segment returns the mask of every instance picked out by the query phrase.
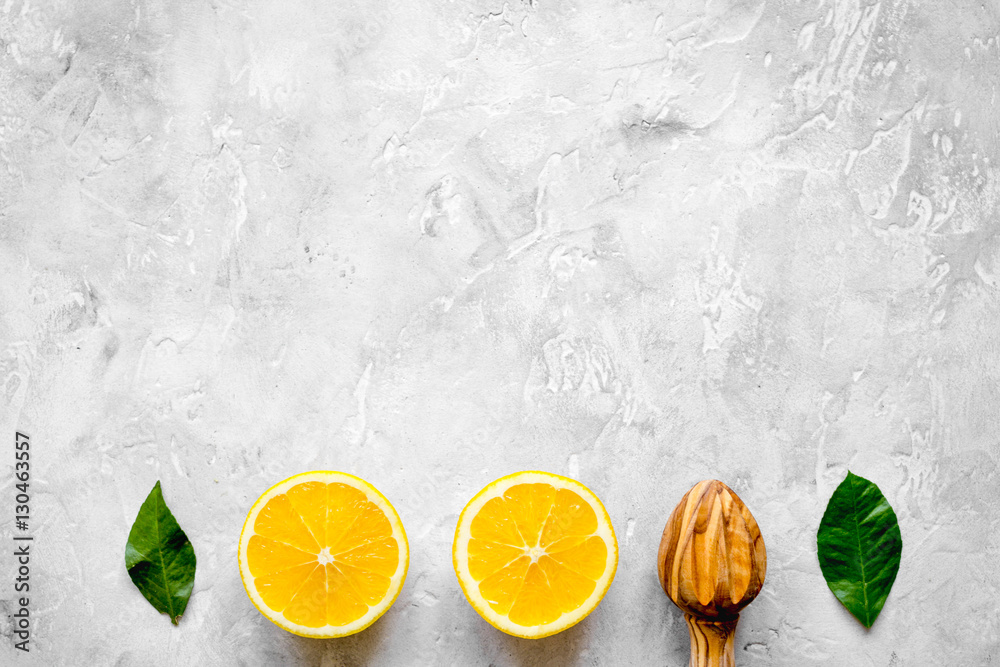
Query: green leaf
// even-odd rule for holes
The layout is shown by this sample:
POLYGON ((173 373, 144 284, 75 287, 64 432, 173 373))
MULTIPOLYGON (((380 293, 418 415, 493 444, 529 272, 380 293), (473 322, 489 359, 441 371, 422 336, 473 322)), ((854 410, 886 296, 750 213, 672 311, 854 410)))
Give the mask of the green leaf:
POLYGON ((140 508, 138 515, 131 529, 126 547, 125 562, 130 578, 146 599, 159 611, 167 614, 175 625, 185 610, 193 588, 196 564, 196 557, 191 543, 165 504, 158 480, 140 508))
POLYGON ((822 572, 832 592, 841 602, 865 627, 870 628, 883 608, 899 569, 902 549, 902 539, 896 515, 878 487, 873 483, 848 471, 847 476, 832 495, 820 524, 817 536, 818 556, 822 572))

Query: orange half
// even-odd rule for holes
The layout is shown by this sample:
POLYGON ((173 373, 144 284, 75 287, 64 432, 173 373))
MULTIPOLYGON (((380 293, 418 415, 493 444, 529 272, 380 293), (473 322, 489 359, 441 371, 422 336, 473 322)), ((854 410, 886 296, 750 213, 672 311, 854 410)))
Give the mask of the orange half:
POLYGON ((545 472, 528 471, 513 474, 494 481, 471 499, 460 515, 453 546, 453 564, 461 587, 470 604, 485 620, 506 633, 524 638, 540 638, 565 630, 586 617, 601 601, 613 581, 618 559, 617 542, 609 516, 599 499, 586 487, 575 480, 545 472))
POLYGON ((388 500, 368 482, 343 472, 317 471, 298 474, 271 487, 254 503, 244 523, 239 544, 239 564, 242 581, 250 600, 264 616, 287 631, 306 637, 339 637, 357 633, 372 624, 392 605, 402 588, 409 561, 408 545, 400 518, 388 500))

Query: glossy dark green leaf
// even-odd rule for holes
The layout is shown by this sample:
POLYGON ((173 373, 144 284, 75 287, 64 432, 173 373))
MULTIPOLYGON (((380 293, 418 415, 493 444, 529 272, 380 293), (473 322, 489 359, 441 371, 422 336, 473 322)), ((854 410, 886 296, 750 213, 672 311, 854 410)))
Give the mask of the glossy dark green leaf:
POLYGON ((147 600, 159 611, 167 614, 175 625, 185 610, 193 588, 196 565, 196 558, 192 545, 166 505, 158 481, 142 505, 131 529, 126 547, 125 564, 132 581, 147 600))
POLYGON ((823 574, 832 592, 851 613, 866 627, 870 628, 882 609, 898 572, 902 550, 902 539, 896 515, 877 485, 848 471, 847 477, 833 493, 819 527, 817 538, 819 563, 823 574))

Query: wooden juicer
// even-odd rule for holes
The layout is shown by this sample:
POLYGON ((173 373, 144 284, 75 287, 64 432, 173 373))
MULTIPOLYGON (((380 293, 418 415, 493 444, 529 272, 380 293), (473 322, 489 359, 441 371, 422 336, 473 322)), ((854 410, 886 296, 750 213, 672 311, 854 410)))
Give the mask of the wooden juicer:
POLYGON ((753 516, 737 494, 719 480, 704 480, 692 487, 673 511, 665 526, 658 553, 658 570, 660 583, 667 595, 685 614, 691 641, 690 667, 735 667, 733 641, 740 611, 756 597, 764 582, 766 570, 766 550, 759 528, 753 516))

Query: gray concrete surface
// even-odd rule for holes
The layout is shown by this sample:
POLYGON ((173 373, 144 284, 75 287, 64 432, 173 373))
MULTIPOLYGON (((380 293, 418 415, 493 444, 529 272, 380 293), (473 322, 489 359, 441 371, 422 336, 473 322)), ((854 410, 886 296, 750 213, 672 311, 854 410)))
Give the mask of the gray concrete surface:
POLYGON ((742 495, 764 531, 770 566, 763 594, 744 612, 735 649, 741 666, 981 666, 1000 660, 998 457, 1000 453, 1000 141, 1000 5, 989 2, 482 0, 321 2, 301 0, 8 0, 0 6, 0 565, 0 663, 14 665, 686 665, 689 639, 681 616, 657 586, 654 555, 666 517, 690 484, 719 477, 742 495), (394 608, 368 631, 349 639, 319 642, 288 635, 257 614, 241 587, 235 556, 240 526, 253 500, 272 483, 308 469, 340 469, 366 477, 389 497, 405 521, 413 554, 408 581, 394 608), (492 479, 519 469, 542 469, 577 477, 603 498, 622 545, 618 576, 598 610, 571 631, 533 643, 492 630, 463 600, 449 561, 455 519, 468 497, 492 479), (849 469, 878 483, 900 516, 905 554, 895 587, 876 626, 866 632, 828 592, 815 555, 815 532, 828 497, 849 469), (140 504, 157 478, 199 557, 194 595, 178 628, 153 611, 132 585, 122 564, 126 537, 140 504), (31 654, 11 648, 14 430, 28 432, 33 441, 31 654))

